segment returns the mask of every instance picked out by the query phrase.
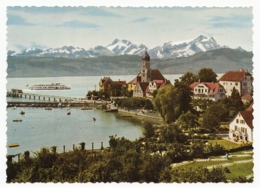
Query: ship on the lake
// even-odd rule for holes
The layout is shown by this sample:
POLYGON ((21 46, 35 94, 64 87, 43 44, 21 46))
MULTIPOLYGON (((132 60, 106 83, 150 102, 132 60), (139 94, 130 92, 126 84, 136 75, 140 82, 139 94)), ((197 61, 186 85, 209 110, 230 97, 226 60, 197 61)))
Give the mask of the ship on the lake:
POLYGON ((69 87, 68 87, 62 84, 58 83, 52 83, 50 84, 40 84, 34 85, 31 87, 29 87, 29 89, 34 90, 67 90, 71 88, 69 87))

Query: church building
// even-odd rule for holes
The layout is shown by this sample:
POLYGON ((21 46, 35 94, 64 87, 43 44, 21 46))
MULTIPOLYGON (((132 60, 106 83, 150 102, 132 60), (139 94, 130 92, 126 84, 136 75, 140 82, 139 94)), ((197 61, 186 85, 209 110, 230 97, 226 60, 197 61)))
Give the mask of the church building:
POLYGON ((155 90, 159 89, 162 86, 169 84, 171 84, 169 80, 166 80, 159 70, 157 69, 151 69, 150 66, 150 57, 146 50, 142 57, 142 63, 140 72, 133 80, 128 83, 128 90, 131 91, 132 89, 133 93, 133 97, 152 97, 151 93, 155 90), (151 85, 156 85, 156 88, 153 87, 151 91, 151 85), (163 84, 158 84, 158 83, 162 83, 163 84), (156 82, 157 84, 154 83, 156 82))

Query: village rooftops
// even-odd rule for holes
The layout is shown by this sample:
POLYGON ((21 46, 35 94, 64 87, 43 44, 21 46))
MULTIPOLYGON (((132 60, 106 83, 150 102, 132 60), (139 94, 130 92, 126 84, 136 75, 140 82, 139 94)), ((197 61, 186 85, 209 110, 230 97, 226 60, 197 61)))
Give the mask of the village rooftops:
POLYGON ((241 81, 243 80, 245 76, 252 76, 249 72, 243 69, 239 69, 241 70, 231 71, 229 71, 222 76, 219 80, 220 81, 241 81))
POLYGON ((247 124, 252 130, 253 128, 253 115, 252 111, 241 111, 239 112, 247 124))
POLYGON ((216 82, 217 83, 207 82, 195 82, 190 85, 190 86, 193 90, 197 85, 202 83, 203 84, 209 89, 208 92, 209 90, 208 94, 216 94, 218 91, 219 87, 223 87, 222 85, 216 82))

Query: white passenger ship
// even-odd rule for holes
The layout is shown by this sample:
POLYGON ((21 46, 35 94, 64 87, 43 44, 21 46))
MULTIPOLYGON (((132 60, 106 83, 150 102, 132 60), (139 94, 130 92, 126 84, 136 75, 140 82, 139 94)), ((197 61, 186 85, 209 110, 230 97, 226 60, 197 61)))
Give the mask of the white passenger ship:
POLYGON ((34 90, 66 90, 71 88, 69 87, 68 87, 59 83, 53 83, 49 84, 40 84, 34 85, 31 87, 29 87, 29 89, 34 90))

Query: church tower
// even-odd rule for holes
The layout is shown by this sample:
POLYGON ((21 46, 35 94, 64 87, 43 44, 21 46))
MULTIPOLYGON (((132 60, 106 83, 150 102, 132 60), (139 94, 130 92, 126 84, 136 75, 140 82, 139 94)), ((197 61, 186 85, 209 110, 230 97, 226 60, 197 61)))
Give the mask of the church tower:
POLYGON ((141 82, 150 82, 151 80, 151 74, 150 61, 150 57, 145 49, 145 52, 142 57, 142 65, 140 75, 141 73, 141 82))

